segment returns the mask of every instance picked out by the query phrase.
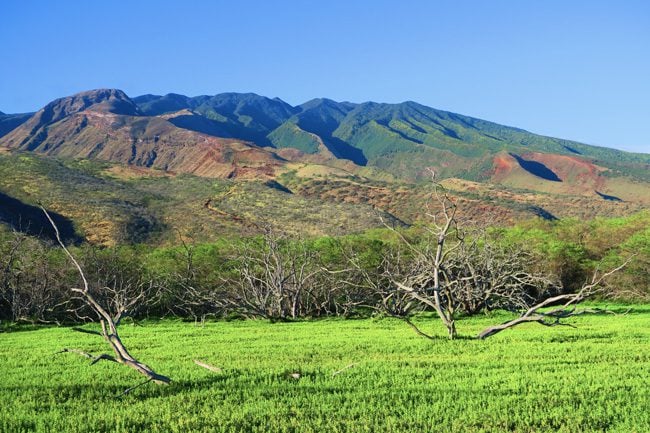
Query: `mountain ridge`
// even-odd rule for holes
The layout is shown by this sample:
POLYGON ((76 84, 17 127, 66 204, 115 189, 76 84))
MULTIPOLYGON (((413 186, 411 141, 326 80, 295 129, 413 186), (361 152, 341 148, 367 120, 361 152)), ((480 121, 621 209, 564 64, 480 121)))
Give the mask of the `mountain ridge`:
POLYGON ((178 231, 198 233, 211 239, 225 233, 249 233, 270 222, 277 228, 304 234, 350 233, 380 225, 382 220, 408 225, 426 219, 425 203, 430 196, 430 169, 434 171, 458 202, 463 218, 507 223, 535 216, 551 220, 566 217, 589 218, 601 215, 625 215, 650 207, 650 155, 625 152, 529 133, 525 130, 436 109, 411 101, 396 104, 339 102, 319 97, 296 106, 252 93, 230 93, 189 97, 177 94, 129 96, 117 89, 99 89, 53 100, 36 113, 0 116, 0 189, 7 210, 0 207, 0 226, 16 220, 22 210, 43 202, 79 227, 88 241, 106 244, 119 242, 123 233, 133 242, 169 242, 178 231))
POLYGON ((252 93, 225 93, 190 97, 179 94, 129 96, 117 89, 95 89, 55 100, 0 137, 0 146, 66 156, 102 159, 169 170, 177 169, 217 177, 238 176, 237 167, 255 168, 259 175, 272 177, 285 160, 339 164, 348 161, 361 169, 367 166, 409 181, 425 179, 431 169, 443 177, 458 177, 474 181, 503 182, 508 154, 527 173, 544 181, 560 181, 557 164, 565 164, 568 155, 592 165, 591 173, 608 183, 606 178, 635 178, 650 181, 650 154, 633 153, 530 133, 526 130, 433 108, 411 101, 390 104, 369 101, 361 103, 339 102, 326 98, 316 98, 294 107, 279 98, 270 98, 252 93), (204 167, 200 169, 187 162, 191 159, 216 162, 214 172, 204 167), (173 158, 158 158, 171 147, 176 147, 173 158), (559 155, 542 162, 537 153, 559 155), (211 143, 196 155, 197 143, 211 143), (184 160, 182 165, 173 160, 177 157, 184 160), (231 170, 224 169, 223 164, 230 164, 231 170))
POLYGON ((164 118, 153 116, 146 116, 124 92, 111 89, 99 89, 78 94, 53 101, 34 114, 31 118, 1 138, 0 145, 12 149, 33 151, 53 156, 97 159, 173 171, 193 173, 210 177, 224 177, 272 174, 273 169, 282 159, 271 153, 250 143, 207 135, 178 127, 164 118))

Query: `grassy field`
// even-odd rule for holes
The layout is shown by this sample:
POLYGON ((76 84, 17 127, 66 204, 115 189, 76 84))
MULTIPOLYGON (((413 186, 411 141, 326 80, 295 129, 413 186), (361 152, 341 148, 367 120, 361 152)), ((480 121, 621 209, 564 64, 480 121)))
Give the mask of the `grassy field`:
MULTIPOLYGON (((525 325, 483 341, 464 339, 449 342, 443 338, 443 329, 432 318, 422 317, 420 323, 438 331, 440 339, 432 342, 417 336, 402 322, 392 319, 324 320, 274 324, 261 321, 215 322, 200 326, 170 320, 123 326, 122 338, 134 355, 175 381, 168 387, 146 384, 119 398, 118 394, 142 380, 130 368, 107 362, 90 366, 87 360, 70 353, 54 354, 65 347, 102 353, 106 348, 101 338, 64 328, 10 328, 10 332, 0 333, 0 431, 5 432, 485 432, 650 432, 650 306, 635 306, 628 315, 581 316, 570 322, 578 328, 525 325), (222 373, 212 373, 193 364, 195 358, 222 368, 222 373), (332 373, 354 363, 335 377, 332 373), (299 371, 300 379, 290 377, 299 371)), ((505 314, 460 321, 460 333, 469 336, 486 326, 507 318, 505 314)))

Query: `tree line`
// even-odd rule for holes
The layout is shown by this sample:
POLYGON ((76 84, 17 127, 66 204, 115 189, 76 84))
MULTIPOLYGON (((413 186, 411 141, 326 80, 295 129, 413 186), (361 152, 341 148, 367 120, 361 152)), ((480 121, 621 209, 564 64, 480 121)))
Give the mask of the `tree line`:
MULTIPOLYGON (((152 316, 178 316, 198 320, 214 317, 266 318, 272 321, 293 320, 308 317, 339 316, 349 317, 380 312, 407 319, 421 310, 436 310, 434 296, 431 304, 413 296, 441 295, 450 315, 471 315, 487 309, 524 310, 546 296, 578 291, 598 267, 602 270, 617 268, 630 255, 635 255, 624 270, 611 276, 608 296, 629 299, 642 299, 650 293, 650 215, 646 212, 631 217, 588 221, 569 220, 551 223, 540 220, 509 228, 463 227, 462 233, 452 226, 446 233, 444 251, 438 251, 440 232, 431 224, 403 230, 377 229, 359 235, 334 238, 298 239, 270 231, 253 238, 224 240, 215 244, 199 244, 186 239, 176 247, 156 248, 136 245, 101 248, 87 244, 70 248, 87 275, 91 291, 109 308, 136 319, 152 316)), ((0 320, 18 322, 78 322, 96 319, 83 302, 70 295, 69 288, 82 286, 79 275, 57 245, 17 232, 3 233, 0 243, 0 320)))

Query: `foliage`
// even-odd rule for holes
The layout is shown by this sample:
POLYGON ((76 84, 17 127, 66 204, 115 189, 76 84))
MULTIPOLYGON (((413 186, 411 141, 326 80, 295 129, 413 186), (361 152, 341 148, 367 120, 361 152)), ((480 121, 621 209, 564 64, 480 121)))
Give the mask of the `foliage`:
POLYGON ((549 269, 560 277, 565 287, 573 289, 582 284, 593 272, 598 265, 602 268, 614 268, 632 256, 631 262, 622 271, 613 277, 611 282, 614 296, 625 298, 643 297, 650 295, 650 285, 648 280, 647 265, 650 255, 650 237, 647 230, 650 225, 650 212, 644 211, 628 217, 614 218, 599 218, 584 221, 573 219, 562 220, 555 222, 533 221, 510 228, 495 229, 506 244, 522 244, 532 248, 547 259, 536 264, 549 269))
MULTIPOLYGON (((588 220, 566 220, 555 222, 535 221, 509 228, 494 228, 485 233, 490 245, 479 239, 467 239, 467 248, 459 255, 450 255, 449 272, 467 277, 477 271, 484 275, 477 280, 482 284, 464 287, 464 293, 493 293, 487 298, 468 298, 461 302, 463 313, 476 313, 486 308, 508 307, 493 290, 504 277, 499 264, 515 261, 529 274, 545 274, 561 281, 565 291, 575 291, 590 277, 598 265, 602 271, 617 267, 633 254, 632 261, 610 280, 609 295, 623 299, 640 299, 650 296, 650 283, 647 270, 650 259, 650 214, 646 212, 625 218, 588 220)), ((136 317, 173 314, 188 317, 224 316, 239 309, 236 304, 237 296, 244 250, 253 261, 265 248, 261 237, 230 237, 203 244, 185 236, 181 245, 158 248, 144 245, 112 247, 104 249, 84 245, 70 248, 82 260, 97 290, 114 284, 119 274, 140 286, 146 284, 165 289, 134 312, 136 317)), ((364 314, 381 301, 377 287, 371 288, 364 283, 369 278, 376 284, 386 285, 385 265, 390 261, 392 271, 400 270, 405 275, 411 273, 414 257, 399 251, 400 233, 416 246, 426 240, 426 229, 420 225, 406 230, 373 229, 361 234, 338 237, 315 237, 296 240, 288 237, 283 241, 282 254, 300 251, 317 266, 330 272, 326 285, 320 278, 312 298, 298 316, 345 315, 364 314), (354 258, 356 270, 350 269, 350 258, 354 258)), ((0 261, 2 265, 0 315, 4 319, 36 321, 74 319, 67 311, 71 306, 64 306, 61 294, 79 281, 61 253, 46 242, 23 235, 0 230, 0 261), (9 252, 19 239, 14 260, 9 252)), ((533 302, 540 294, 531 287, 529 292, 520 295, 533 302)))

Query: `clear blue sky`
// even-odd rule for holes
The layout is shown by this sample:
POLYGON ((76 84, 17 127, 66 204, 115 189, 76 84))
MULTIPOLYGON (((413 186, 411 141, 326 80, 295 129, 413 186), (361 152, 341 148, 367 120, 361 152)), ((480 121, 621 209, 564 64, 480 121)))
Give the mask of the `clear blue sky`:
POLYGON ((393 102, 412 100, 435 107, 527 129, 538 133, 641 152, 650 152, 650 1, 618 1, 432 0, 412 1, 356 0, 236 1, 51 1, 1 0, 0 5, 0 110, 6 112, 34 111, 55 98, 96 87, 116 87, 134 96, 146 93, 214 94, 227 91, 254 92, 296 104, 318 96, 337 100, 393 102))

